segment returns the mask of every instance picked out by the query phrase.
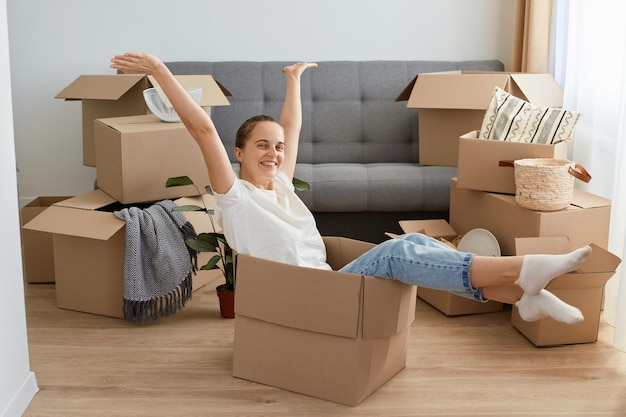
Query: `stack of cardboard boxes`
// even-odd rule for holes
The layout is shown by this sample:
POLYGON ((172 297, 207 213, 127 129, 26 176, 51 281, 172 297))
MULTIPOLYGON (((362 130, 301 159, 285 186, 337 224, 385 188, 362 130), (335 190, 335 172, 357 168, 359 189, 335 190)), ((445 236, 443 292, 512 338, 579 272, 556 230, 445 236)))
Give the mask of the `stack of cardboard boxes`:
MULTIPOLYGON (((82 101, 83 145, 83 165, 96 167, 98 189, 75 197, 39 197, 21 210, 25 278, 27 282, 56 282, 57 305, 61 308, 122 318, 123 290, 123 264, 125 245, 125 223, 114 216, 113 212, 129 205, 144 207, 156 201, 198 195, 194 186, 165 188, 167 177, 186 175, 202 187, 208 183, 208 177, 203 159, 195 142, 181 123, 164 123, 149 112, 143 97, 143 90, 155 85, 155 81, 147 75, 84 75, 79 77, 58 94, 57 98, 82 101)), ((200 103, 208 113, 212 106, 228 105, 228 91, 209 75, 195 76, 180 76, 179 80, 185 85, 201 86, 204 92, 200 103)), ((207 217, 188 212, 187 216, 197 230, 210 230, 207 217)), ((196 288, 215 278, 215 271, 202 271, 193 279, 196 288)))
MULTIPOLYGON (((513 306, 512 324, 533 343, 538 346, 593 342, 597 339, 604 284, 613 274, 621 260, 607 251, 611 201, 576 188, 571 205, 564 210, 548 212, 534 211, 520 207, 515 201, 515 186, 513 168, 500 166, 499 162, 530 158, 567 158, 568 141, 552 145, 520 143, 478 139, 478 133, 495 85, 537 106, 561 107, 562 103, 562 90, 549 74, 472 73, 452 72, 419 75, 398 99, 408 99, 408 107, 419 107, 420 162, 426 164, 447 164, 458 167, 458 177, 452 179, 450 189, 449 233, 464 234, 476 228, 482 228, 491 232, 498 240, 502 255, 520 255, 530 253, 562 253, 587 244, 593 244, 593 254, 578 271, 555 279, 547 288, 565 301, 580 308, 585 316, 585 322, 575 325, 566 325, 547 318, 531 323, 522 321, 513 306)), ((498 310, 497 304, 492 309, 477 302, 444 292, 419 288, 418 295, 448 315, 467 314, 498 310)), ((430 221, 420 222, 405 222, 402 226, 407 233, 426 229, 430 221)), ((439 232, 434 232, 433 236, 444 236, 439 232)))

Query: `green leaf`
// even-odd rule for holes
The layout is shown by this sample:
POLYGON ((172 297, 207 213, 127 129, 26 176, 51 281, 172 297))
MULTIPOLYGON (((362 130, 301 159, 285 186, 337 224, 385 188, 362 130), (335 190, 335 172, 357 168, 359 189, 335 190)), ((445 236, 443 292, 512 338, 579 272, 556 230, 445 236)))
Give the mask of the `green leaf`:
POLYGON ((167 179, 166 183, 166 187, 183 186, 190 185, 194 185, 193 181, 187 176, 181 176, 177 177, 171 177, 167 179))
POLYGON ((210 195, 214 195, 214 193, 210 185, 207 185, 205 188, 206 192, 210 195))
POLYGON ((293 177, 292 182, 294 186, 295 189, 299 191, 308 191, 311 189, 309 184, 306 182, 302 180, 295 177, 293 177))
POLYGON ((179 211, 183 212, 194 211, 204 211, 206 210, 202 207, 195 205, 181 205, 183 206, 178 206, 173 208, 172 211, 179 211))
POLYGON ((220 256, 216 255, 215 255, 204 265, 199 269, 202 270, 210 270, 219 269, 218 264, 221 258, 220 256))
POLYGON ((216 252, 218 245, 217 239, 205 233, 201 233, 197 238, 193 239, 186 239, 185 242, 187 246, 199 252, 216 252))

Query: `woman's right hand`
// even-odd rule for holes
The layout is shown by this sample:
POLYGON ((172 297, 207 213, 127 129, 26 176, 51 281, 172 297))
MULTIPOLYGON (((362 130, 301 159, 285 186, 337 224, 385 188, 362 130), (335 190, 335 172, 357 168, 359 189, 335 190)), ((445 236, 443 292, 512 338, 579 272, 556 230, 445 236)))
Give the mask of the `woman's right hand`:
POLYGON ((127 74, 144 73, 153 74, 159 70, 161 66, 164 66, 163 62, 158 58, 152 54, 141 52, 127 52, 122 55, 117 55, 111 59, 111 68, 115 69, 127 74))

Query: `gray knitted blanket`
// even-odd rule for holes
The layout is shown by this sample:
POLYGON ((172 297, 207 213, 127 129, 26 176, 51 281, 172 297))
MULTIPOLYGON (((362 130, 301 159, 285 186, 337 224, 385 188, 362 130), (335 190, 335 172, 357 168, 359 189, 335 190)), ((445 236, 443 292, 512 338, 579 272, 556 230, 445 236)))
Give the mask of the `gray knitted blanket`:
POLYGON ((172 210, 176 205, 170 200, 164 200, 144 209, 134 207, 126 208, 114 212, 115 216, 126 221, 126 244, 124 264, 124 318, 129 321, 143 324, 148 319, 154 320, 174 313, 183 307, 192 295, 192 276, 197 270, 197 253, 185 245, 185 239, 197 237, 193 227, 181 213, 172 210))

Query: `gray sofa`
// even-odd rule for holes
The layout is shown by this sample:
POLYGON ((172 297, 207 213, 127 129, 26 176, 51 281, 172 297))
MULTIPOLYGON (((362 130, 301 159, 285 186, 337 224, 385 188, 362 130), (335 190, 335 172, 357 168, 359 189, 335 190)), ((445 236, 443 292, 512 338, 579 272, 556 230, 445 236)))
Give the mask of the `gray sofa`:
MULTIPOLYGON (((456 175, 456 168, 418 165, 418 110, 406 108, 406 102, 395 102, 396 98, 417 73, 457 70, 504 70, 503 63, 492 60, 452 62, 444 61, 331 61, 319 62, 319 67, 305 73, 302 80, 303 122, 296 176, 310 183, 312 189, 299 195, 315 215, 321 234, 344 236, 377 243, 385 239, 385 231, 399 233, 398 219, 446 218, 449 207, 449 180, 456 175)), ((176 74, 211 74, 232 93, 231 106, 212 108, 212 116, 233 162, 235 132, 243 121, 252 115, 265 114, 278 118, 284 96, 284 77, 280 68, 292 62, 167 62, 168 67, 176 74)))

